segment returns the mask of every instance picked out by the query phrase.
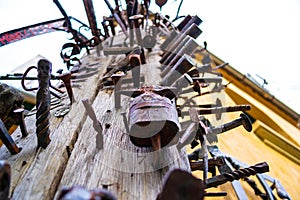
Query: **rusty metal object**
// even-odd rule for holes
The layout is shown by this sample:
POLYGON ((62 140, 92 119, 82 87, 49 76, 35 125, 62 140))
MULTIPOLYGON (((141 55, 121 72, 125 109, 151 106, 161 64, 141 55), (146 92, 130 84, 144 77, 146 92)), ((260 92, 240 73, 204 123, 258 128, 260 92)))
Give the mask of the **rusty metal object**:
POLYGON ((169 144, 173 140, 177 133, 180 129, 177 112, 175 106, 169 98, 161 96, 155 93, 150 90, 147 90, 141 94, 133 99, 130 104, 129 113, 129 132, 130 138, 133 144, 140 147, 151 147, 158 146, 159 142, 156 142, 161 139, 160 146, 163 147, 169 144), (154 143, 153 141, 152 137, 158 139, 154 143), (156 135, 160 135, 160 139, 157 138, 156 135))
POLYGON ((157 200, 171 200, 169 199, 176 200, 199 200, 204 199, 205 191, 204 192, 205 187, 204 183, 199 179, 196 178, 191 174, 187 172, 180 169, 176 169, 172 171, 167 175, 167 178, 164 183, 162 191, 158 195, 156 199, 157 200))
POLYGON ((93 200, 97 199, 102 200, 117 200, 117 198, 111 193, 104 189, 99 189, 87 190, 85 187, 81 186, 73 186, 68 188, 66 187, 61 190, 59 196, 58 195, 58 200, 93 200))
POLYGON ((269 172, 269 166, 266 162, 262 162, 252 166, 233 171, 233 172, 226 173, 207 179, 206 188, 215 187, 216 187, 229 181, 232 181, 241 179, 252 175, 256 175, 258 173, 262 173, 269 172))
POLYGON ((114 17, 116 21, 117 21, 126 37, 128 37, 127 29, 125 25, 120 17, 116 11, 115 13, 115 11, 112 7, 108 0, 104 0, 111 13, 114 17))
POLYGON ((142 45, 143 41, 142 40, 140 26, 140 22, 138 22, 144 18, 144 16, 142 15, 134 15, 128 18, 132 21, 132 22, 134 25, 134 27, 136 39, 137 44, 142 45))
MULTIPOLYGON (((172 32, 171 32, 169 37, 164 41, 161 46, 160 46, 162 50, 170 52, 173 45, 174 48, 174 43, 177 43, 178 41, 182 41, 183 37, 186 35, 188 35, 195 39, 201 34, 201 30, 197 27, 202 21, 198 16, 193 16, 191 20, 185 25, 179 33, 177 31, 176 33, 172 32), (195 28, 196 27, 198 28, 195 28)), ((177 44, 176 45, 177 47, 177 44)))
POLYGON ((93 36, 96 37, 96 41, 95 45, 99 44, 100 42, 100 32, 97 27, 97 22, 95 14, 92 0, 83 0, 83 2, 87 16, 91 30, 93 36))
POLYGON ((24 110, 26 109, 22 108, 18 108, 13 111, 16 118, 18 122, 18 125, 20 126, 21 134, 22 132, 22 137, 26 137, 28 134, 26 127, 26 125, 24 119, 24 110))
POLYGON ((21 150, 22 149, 18 147, 12 138, 9 134, 2 120, 0 118, 0 139, 7 148, 12 155, 14 155, 20 152, 21 150))
MULTIPOLYGON (((170 70, 179 60, 183 55, 192 55, 194 52, 199 46, 196 40, 188 36, 173 50, 175 51, 171 52, 169 53, 171 54, 166 54, 166 60, 162 63, 164 67, 165 66, 166 66, 163 70, 161 74, 162 77, 166 75, 170 70), (168 55, 170 56, 167 56, 168 55)), ((196 63, 193 64, 196 66, 196 63)), ((192 60, 192 58, 189 59, 192 60)))
POLYGON ((72 88, 71 83, 71 76, 72 76, 71 72, 66 73, 61 75, 58 75, 58 78, 63 81, 64 84, 66 88, 70 102, 71 106, 75 101, 75 98, 74 97, 72 88))
POLYGON ((222 113, 228 112, 247 111, 251 109, 251 106, 249 105, 238 105, 236 106, 219 107, 210 108, 202 109, 201 109, 198 111, 200 115, 211 114, 215 114, 217 119, 217 120, 221 119, 222 113))
POLYGON ((141 58, 140 58, 141 56, 137 54, 132 54, 130 55, 129 56, 129 61, 132 74, 133 84, 133 85, 135 88, 139 88, 140 86, 140 72, 141 62, 141 58))
POLYGON ((188 22, 192 19, 192 16, 188 14, 189 15, 185 16, 185 17, 177 26, 177 28, 180 32, 184 27, 185 26, 186 26, 188 22))
POLYGON ((85 99, 81 101, 83 103, 86 110, 90 118, 92 119, 93 123, 93 128, 97 131, 96 140, 96 148, 99 150, 103 149, 103 137, 102 133, 103 129, 101 124, 97 119, 95 112, 88 99, 85 99))
POLYGON ((46 148, 50 142, 49 134, 50 134, 49 126, 50 110, 50 94, 49 89, 50 83, 50 79, 52 67, 52 63, 45 59, 42 59, 38 61, 38 68, 37 66, 38 74, 38 79, 39 85, 36 97, 36 105, 37 109, 36 116, 36 130, 37 138, 38 145, 37 143, 37 148, 42 147, 42 148, 46 148))
POLYGON ((115 108, 117 109, 121 108, 121 96, 120 92, 122 83, 122 77, 126 76, 125 75, 125 73, 121 71, 120 71, 116 73, 111 76, 113 82, 114 88, 114 94, 115 108))
POLYGON ((9 193, 11 178, 11 168, 7 161, 1 160, 0 161, 0 199, 3 200, 9 200, 9 193))
POLYGON ((170 54, 175 52, 176 47, 178 47, 181 42, 188 36, 189 36, 194 39, 196 39, 202 32, 199 27, 195 24, 192 24, 186 31, 180 34, 178 34, 178 36, 174 38, 172 42, 168 45, 164 51, 162 59, 158 62, 163 63, 165 60, 170 54))
POLYGON ((195 64, 194 60, 193 60, 185 54, 185 55, 182 56, 178 61, 166 75, 165 75, 160 83, 162 85, 168 86, 172 84, 185 73, 189 71, 195 64))

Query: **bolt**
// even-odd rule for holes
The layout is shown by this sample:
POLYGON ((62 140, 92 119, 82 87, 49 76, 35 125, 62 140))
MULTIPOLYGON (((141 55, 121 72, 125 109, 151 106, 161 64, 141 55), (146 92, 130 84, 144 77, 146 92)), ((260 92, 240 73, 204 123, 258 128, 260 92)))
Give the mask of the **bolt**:
POLYGON ((20 152, 21 150, 21 148, 18 148, 18 147, 12 138, 9 134, 2 120, 0 118, 0 139, 7 148, 12 155, 14 155, 20 152))
POLYGON ((211 131, 208 131, 214 133, 219 134, 228 131, 241 125, 249 132, 253 131, 252 130, 252 125, 250 120, 245 113, 241 113, 239 118, 215 128, 209 130, 211 131))
POLYGON ((22 137, 26 137, 28 134, 26 127, 26 125, 24 119, 24 108, 20 108, 16 109, 13 111, 18 121, 18 125, 19 124, 22 135, 22 137))

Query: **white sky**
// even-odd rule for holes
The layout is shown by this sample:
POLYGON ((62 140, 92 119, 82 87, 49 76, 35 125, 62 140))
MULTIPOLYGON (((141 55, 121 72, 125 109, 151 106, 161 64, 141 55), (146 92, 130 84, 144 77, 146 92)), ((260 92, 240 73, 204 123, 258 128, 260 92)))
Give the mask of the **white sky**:
MULTIPOLYGON (((198 39, 199 44, 203 46, 203 41, 207 41, 208 45, 208 50, 244 74, 249 73, 259 81, 262 81, 255 75, 257 74, 265 78, 269 83, 266 87, 279 99, 300 113, 300 104, 297 102, 300 95, 300 80, 299 76, 300 68, 298 59, 299 55, 300 41, 300 0, 259 0, 243 1, 233 0, 200 0, 196 1, 188 0, 184 0, 181 10, 180 15, 184 15, 188 14, 193 15, 197 14, 204 22, 199 26, 203 32, 198 39)), ((61 47, 66 41, 66 34, 57 32, 32 38, 4 46, 0 48, 0 74, 5 74, 39 54, 44 56, 50 60, 56 68, 65 68, 59 55, 61 47)), ((0 16, 1 22, 0 29, 0 33, 13 29, 52 19, 61 18, 62 16, 55 4, 50 0, 29 0, 25 1, 15 0, 6 1, 0 0, 0 16)), ((75 17, 88 24, 83 5, 82 0, 60 0, 68 15, 75 17)), ((98 20, 101 21, 103 15, 109 16, 109 12, 104 2, 100 0, 94 0, 94 6, 98 20)), ((180 0, 169 0, 167 4, 161 9, 163 14, 168 13, 171 17, 175 16, 180 0)), ((151 0, 151 7, 153 11, 160 11, 154 0, 151 0)), ((114 1, 110 0, 111 4, 114 5, 114 1)))

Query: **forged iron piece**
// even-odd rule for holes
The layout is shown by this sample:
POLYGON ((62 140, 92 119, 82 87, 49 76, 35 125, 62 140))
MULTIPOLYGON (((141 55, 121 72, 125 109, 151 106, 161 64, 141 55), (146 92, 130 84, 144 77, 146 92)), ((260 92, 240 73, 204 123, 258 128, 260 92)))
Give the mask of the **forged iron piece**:
POLYGON ((188 22, 192 19, 192 16, 188 14, 186 17, 185 15, 185 17, 179 24, 178 26, 177 24, 177 28, 180 32, 184 27, 185 26, 186 26, 188 22))
POLYGON ((72 28, 72 25, 69 17, 66 12, 63 8, 59 1, 60 0, 53 0, 53 1, 56 5, 60 11, 62 15, 63 15, 65 20, 65 24, 67 28, 68 31, 72 34, 73 38, 75 41, 80 47, 80 49, 84 46, 89 43, 91 43, 91 41, 88 41, 88 39, 77 31, 72 28))
POLYGON ((175 52, 176 47, 183 41, 185 37, 190 36, 192 38, 196 39, 202 32, 199 27, 195 24, 192 24, 186 31, 180 34, 178 34, 177 38, 176 36, 170 45, 164 50, 163 57, 164 58, 159 61, 161 63, 163 63, 168 56, 172 53, 175 52))
POLYGON ((36 96, 36 105, 37 109, 36 116, 36 131, 38 144, 37 145, 37 150, 39 147, 46 148, 50 142, 49 134, 50 134, 49 126, 50 110, 50 94, 49 89, 50 83, 50 79, 52 67, 52 63, 45 59, 42 59, 38 61, 38 66, 37 68, 38 72, 38 76, 37 74, 39 85, 38 90, 36 96))
POLYGON ((93 123, 93 128, 97 131, 96 140, 96 147, 99 151, 100 150, 103 148, 103 137, 102 133, 103 129, 101 124, 97 119, 95 112, 88 99, 86 99, 82 100, 82 104, 83 103, 86 110, 90 118, 92 119, 93 123))
POLYGON ((165 85, 167 86, 172 84, 173 83, 185 73, 189 71, 195 64, 195 62, 189 57, 186 54, 182 56, 169 72, 165 75, 160 83, 161 85, 165 85))
POLYGON ((135 88, 139 88, 140 86, 140 76, 141 60, 140 55, 132 54, 133 55, 129 55, 129 61, 132 74, 133 84, 133 85, 135 88))
POLYGON ((18 108, 13 111, 16 118, 18 122, 18 125, 20 126, 21 134, 22 132, 22 137, 26 137, 28 134, 26 126, 24 119, 24 110, 26 109, 22 108, 18 108))
MULTIPOLYGON (((224 163, 225 164, 217 166, 220 173, 221 174, 228 173, 232 172, 234 167, 233 167, 231 162, 229 160, 228 156, 224 154, 220 151, 216 145, 212 145, 214 146, 208 146, 208 149, 213 158, 219 158, 223 159, 224 163)), ((244 189, 239 181, 235 180, 236 181, 232 181, 231 184, 236 194, 238 199, 248 199, 248 198, 244 189)), ((241 167, 237 168, 240 169, 240 168, 241 167)))
POLYGON ((173 43, 173 40, 177 37, 179 33, 175 30, 172 30, 169 35, 160 46, 160 49, 165 50, 166 50, 167 46, 169 46, 172 41, 173 43))
POLYGON ((141 147, 152 147, 156 150, 158 148, 163 147, 169 144, 175 137, 177 133, 180 129, 177 112, 175 106, 169 98, 161 96, 158 94, 153 92, 150 87, 150 90, 147 90, 138 96, 133 99, 130 104, 129 113, 129 130, 130 139, 134 145, 141 147))
POLYGON ((0 34, 0 47, 15 42, 25 39, 43 34, 61 30, 64 30, 64 24, 65 20, 64 18, 61 18, 57 19, 43 22, 20 28, 8 31, 0 34))
POLYGON ((157 200, 170 200, 168 199, 177 200, 199 200, 204 199, 205 191, 204 192, 205 186, 205 185, 201 180, 196 178, 191 174, 187 172, 180 169, 174 169, 166 175, 166 179, 164 182, 162 190, 158 195, 156 199, 157 200))
POLYGON ((232 112, 243 111, 241 112, 247 111, 251 109, 251 106, 249 105, 238 105, 236 106, 219 107, 210 108, 202 109, 201 109, 198 111, 200 115, 211 114, 216 114, 216 116, 217 120, 221 119, 222 112, 223 113, 228 112, 232 112))
POLYGON ((173 92, 175 96, 179 96, 182 92, 183 88, 184 88, 192 84, 193 82, 192 78, 186 73, 185 74, 176 80, 170 87, 177 88, 173 90, 173 92))
POLYGON ((122 77, 126 76, 125 75, 125 73, 121 71, 120 71, 116 73, 111 76, 113 82, 114 88, 114 94, 115 108, 117 109, 121 108, 121 96, 120 92, 122 83, 122 77))
POLYGON ((134 25, 135 34, 136 38, 136 41, 138 45, 142 45, 142 40, 139 20, 141 20, 145 17, 142 15, 134 15, 129 18, 131 20, 134 25))
POLYGON ((87 16, 91 30, 93 36, 95 37, 97 41, 95 45, 99 44, 100 40, 100 32, 97 27, 97 22, 95 14, 92 0, 83 0, 83 2, 87 16))
POLYGON ((200 23, 203 21, 197 16, 193 16, 191 20, 184 26, 180 32, 173 31, 171 32, 169 37, 161 44, 160 48, 165 51, 170 51, 170 49, 169 49, 173 44, 175 42, 179 40, 184 35, 189 35, 195 39, 202 33, 200 29, 198 30, 194 28, 194 27, 200 25, 200 23), (195 31, 192 35, 192 31, 186 31, 189 29, 193 28, 198 31, 195 31), (195 25, 195 26, 193 25, 194 23, 195 25), (198 33, 199 35, 197 35, 198 33))
POLYGON ((7 148, 12 155, 14 155, 20 152, 21 150, 22 149, 18 147, 8 132, 2 120, 0 118, 0 139, 7 148))
POLYGON ((187 30, 188 28, 189 30, 189 28, 192 24, 196 24, 198 27, 202 22, 202 20, 196 15, 194 16, 192 16, 192 17, 188 22, 182 29, 181 32, 183 32, 187 30))
POLYGON ((209 120, 205 119, 204 118, 205 125, 201 127, 203 127, 202 132, 200 130, 201 135, 198 133, 198 137, 201 137, 202 134, 203 136, 203 132, 206 131, 207 133, 207 139, 209 143, 219 142, 218 141, 217 133, 218 134, 220 134, 230 130, 237 127, 241 125, 249 132, 253 131, 252 130, 252 125, 251 121, 247 116, 246 114, 242 113, 241 113, 239 118, 237 119, 222 125, 217 127, 211 127, 209 120))
MULTIPOLYGON (((162 66, 167 66, 163 69, 162 73, 162 76, 165 76, 170 70, 178 61, 182 56, 186 54, 188 55, 192 55, 199 46, 196 40, 188 36, 178 45, 178 47, 172 52, 170 52, 169 56, 167 56, 165 60, 162 64, 164 65, 162 66)), ((196 65, 196 64, 197 63, 193 64, 196 65)), ((192 58, 191 59, 192 61, 192 58)))
POLYGON ((61 81, 62 80, 66 88, 70 102, 71 106, 74 101, 75 103, 75 99, 74 97, 72 88, 71 83, 71 76, 72 76, 71 72, 69 72, 64 74, 58 75, 58 77, 61 81))
MULTIPOLYGON (((30 88, 27 87, 25 83, 25 80, 38 80, 38 77, 27 77, 27 74, 33 69, 39 70, 38 69, 38 68, 34 66, 32 66, 26 69, 26 70, 22 76, 18 76, 14 78, 19 79, 21 80, 21 84, 24 90, 27 91, 33 91, 38 89, 38 87, 30 88)), ((60 93, 64 93, 64 92, 57 88, 51 85, 51 83, 49 83, 49 87, 60 93)), ((50 90, 49 89, 50 94, 58 98, 61 98, 61 96, 57 95, 57 94, 50 90)), ((53 79, 57 79, 57 77, 50 75, 50 79, 53 78, 53 79)))
POLYGON ((269 165, 265 162, 264 162, 245 168, 240 169, 227 173, 226 173, 212 177, 212 178, 207 179, 206 188, 216 187, 229 181, 239 180, 240 179, 251 176, 251 175, 255 175, 258 173, 262 173, 269 172, 269 165))
POLYGON ((130 19, 130 18, 132 15, 134 4, 134 2, 132 1, 127 1, 126 9, 127 13, 127 21, 129 25, 129 40, 130 46, 131 48, 134 44, 134 37, 133 24, 130 19))
MULTIPOLYGON (((261 196, 263 200, 264 199, 274 199, 274 196, 272 190, 274 190, 275 189, 277 194, 281 199, 285 199, 290 200, 291 198, 283 186, 278 180, 271 177, 265 174, 257 174, 256 176, 263 187, 266 193, 262 193, 257 186, 255 182, 250 179, 251 180, 244 180, 252 187, 255 192, 255 194, 261 196), (267 181, 273 184, 270 186, 265 182, 267 181)), ((224 155, 226 158, 232 165, 235 169, 239 169, 243 167, 247 167, 247 165, 231 157, 224 155)), ((222 154, 216 146, 213 146, 210 151, 215 155, 218 151, 222 156, 222 154)))
MULTIPOLYGON (((252 108, 251 107, 250 105, 237 105, 235 106, 230 106, 222 107, 222 106, 210 108, 202 108, 198 110, 199 115, 215 114, 216 115, 216 119, 219 120, 222 118, 222 113, 233 112, 241 111, 243 112, 248 111, 252 108)), ((183 111, 185 112, 180 112, 180 115, 183 116, 187 115, 187 112, 183 111)), ((200 105, 196 105, 194 106, 185 106, 188 107, 203 107, 200 105)), ((207 106, 209 105, 204 105, 207 106)), ((249 130, 248 132, 250 132, 249 130)))
POLYGON ((93 200, 97 199, 102 200, 117 200, 117 198, 111 193, 104 189, 99 189, 87 190, 85 187, 81 186, 74 186, 67 188, 68 187, 64 187, 60 192, 59 197, 58 195, 58 200, 84 200, 93 200))
POLYGON ((122 20, 118 14, 112 7, 108 0, 104 0, 111 13, 114 17, 117 22, 120 26, 122 30, 126 37, 128 37, 128 33, 127 32, 126 27, 122 20))
POLYGON ((1 160, 0 161, 0 199, 3 200, 9 200, 9 194, 11 178, 11 168, 7 161, 1 160))
POLYGON ((228 131, 237 127, 241 125, 243 125, 244 129, 251 133, 252 129, 252 125, 251 121, 247 115, 243 113, 241 113, 239 118, 225 124, 221 125, 221 126, 210 129, 210 131, 208 132, 219 134, 228 131))

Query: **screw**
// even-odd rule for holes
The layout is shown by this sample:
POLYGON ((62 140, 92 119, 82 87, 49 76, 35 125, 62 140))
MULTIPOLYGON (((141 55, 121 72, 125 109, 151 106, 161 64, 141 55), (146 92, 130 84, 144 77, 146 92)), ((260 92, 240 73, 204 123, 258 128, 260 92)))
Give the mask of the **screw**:
POLYGON ((22 135, 22 137, 26 137, 28 134, 26 127, 26 125, 24 119, 24 108, 20 108, 16 109, 13 111, 18 121, 18 125, 19 124, 22 135))

